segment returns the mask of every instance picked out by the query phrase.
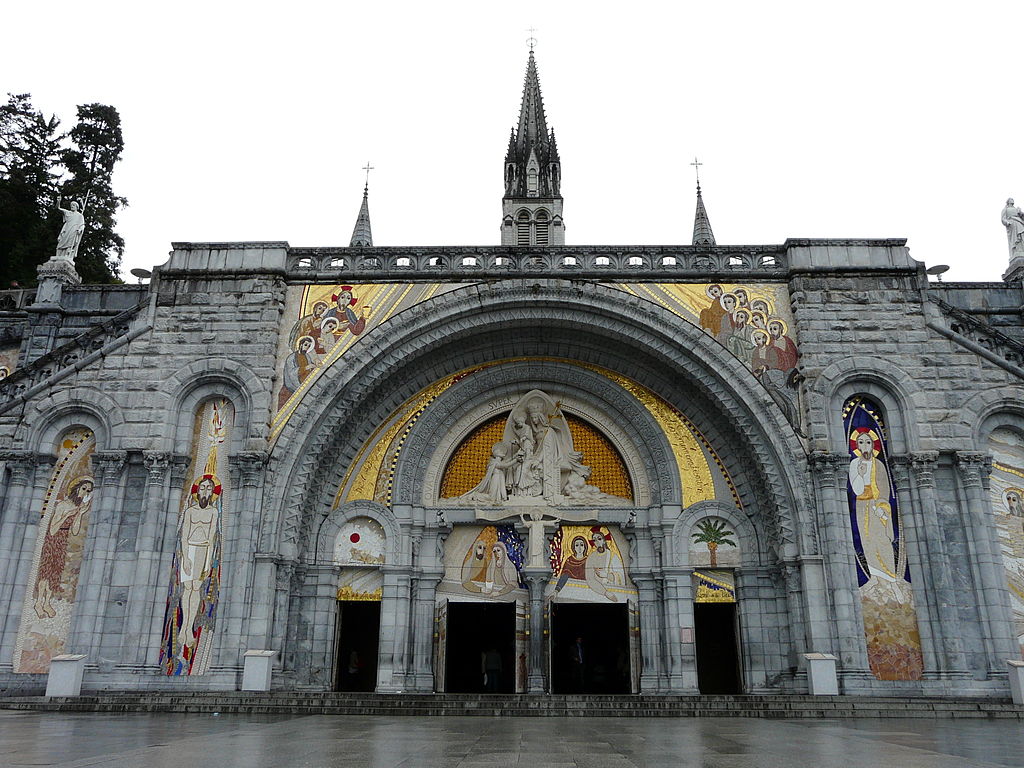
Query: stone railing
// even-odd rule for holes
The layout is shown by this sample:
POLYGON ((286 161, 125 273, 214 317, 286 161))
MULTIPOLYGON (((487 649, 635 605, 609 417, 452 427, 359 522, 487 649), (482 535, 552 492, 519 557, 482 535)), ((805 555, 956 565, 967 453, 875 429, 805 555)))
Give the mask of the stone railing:
POLYGON ((0 414, 18 402, 59 381, 94 358, 107 353, 145 331, 147 327, 132 324, 139 312, 149 304, 148 297, 136 306, 92 327, 70 341, 59 346, 25 366, 17 368, 11 375, 0 381, 0 414))
POLYGON ((1024 344, 1010 337, 964 311, 929 293, 928 299, 938 306, 945 322, 945 328, 933 326, 937 331, 948 331, 945 335, 1019 375, 1024 376, 1024 344))
POLYGON ((13 311, 22 309, 28 306, 34 302, 36 293, 36 288, 16 288, 14 289, 0 290, 0 311, 13 311))
POLYGON ((355 279, 407 280, 411 278, 438 280, 471 280, 483 278, 542 275, 575 278, 636 280, 712 277, 723 279, 777 278, 786 276, 788 268, 785 245, 759 246, 568 246, 532 248, 524 246, 332 248, 288 248, 286 271, 290 280, 355 279))

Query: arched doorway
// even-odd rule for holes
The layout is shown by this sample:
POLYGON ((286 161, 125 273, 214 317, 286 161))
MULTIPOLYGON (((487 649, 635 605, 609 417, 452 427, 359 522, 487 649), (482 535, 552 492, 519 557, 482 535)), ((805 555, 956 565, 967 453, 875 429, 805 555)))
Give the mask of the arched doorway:
POLYGON ((337 596, 337 619, 334 690, 356 692, 373 692, 376 688, 380 634, 383 581, 380 569, 385 562, 386 536, 381 524, 368 517, 356 517, 344 524, 338 533, 334 548, 334 562, 341 566, 337 596))

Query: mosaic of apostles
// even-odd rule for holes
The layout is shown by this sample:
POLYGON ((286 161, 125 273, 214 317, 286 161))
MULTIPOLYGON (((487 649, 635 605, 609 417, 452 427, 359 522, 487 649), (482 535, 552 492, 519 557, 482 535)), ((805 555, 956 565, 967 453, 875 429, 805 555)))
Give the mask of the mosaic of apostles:
POLYGON ((1024 437, 1018 432, 1003 428, 993 430, 988 441, 989 450, 993 458, 989 487, 991 512, 999 537, 1002 566, 1009 593, 1014 625, 1016 641, 1024 658, 1024 437))
POLYGON ((93 500, 95 482, 92 470, 92 458, 95 448, 95 437, 91 431, 83 429, 66 433, 58 442, 57 459, 42 505, 32 567, 13 658, 13 671, 20 673, 47 673, 52 658, 65 653, 83 560, 87 529, 93 500))
POLYGON ((592 470, 583 461, 583 454, 575 449, 570 429, 559 404, 542 391, 533 390, 522 397, 512 409, 506 421, 501 440, 493 444, 483 477, 475 487, 454 500, 463 505, 496 506, 534 504, 541 500, 549 504, 620 506, 629 504, 630 500, 607 494, 588 482, 592 470))
POLYGON ((923 675, 923 658, 907 558, 907 546, 903 534, 896 492, 888 466, 888 449, 880 409, 871 400, 857 396, 846 402, 843 412, 845 432, 849 436, 848 498, 869 665, 874 675, 881 680, 917 680, 923 675))
POLYGON ((225 489, 221 478, 226 476, 226 462, 219 457, 229 438, 234 412, 229 400, 209 400, 197 410, 194 426, 192 460, 186 477, 178 520, 175 549, 172 559, 160 654, 160 662, 167 676, 202 675, 210 667, 220 586, 225 504, 225 489))

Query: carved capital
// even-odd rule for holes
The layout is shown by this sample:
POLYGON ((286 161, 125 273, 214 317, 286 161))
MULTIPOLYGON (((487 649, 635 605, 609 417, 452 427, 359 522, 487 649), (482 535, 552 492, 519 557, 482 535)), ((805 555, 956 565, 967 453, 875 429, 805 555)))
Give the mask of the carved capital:
POLYGON ((890 455, 889 460, 889 466, 891 474, 898 487, 906 487, 910 479, 910 473, 911 457, 904 455, 890 455))
POLYGON ((36 467, 40 465, 40 456, 30 451, 12 451, 0 452, 0 460, 4 461, 11 474, 11 483, 15 485, 28 486, 32 481, 36 467))
POLYGON ((191 457, 184 455, 171 455, 170 460, 170 474, 172 483, 175 485, 181 484, 184 480, 187 469, 191 461, 191 457))
POLYGON ((127 452, 122 450, 111 450, 109 451, 97 451, 93 453, 92 458, 97 484, 102 486, 113 485, 118 481, 127 459, 127 452))
POLYGON ((264 451, 247 451, 238 453, 230 457, 230 461, 238 468, 241 485, 245 487, 254 487, 258 485, 269 458, 269 454, 264 451))
POLYGON ((934 487, 934 472, 937 465, 938 453, 934 451, 924 451, 910 454, 910 465, 916 484, 920 487, 934 487))
POLYGON ((955 464, 961 480, 965 487, 982 488, 991 463, 991 458, 985 454, 979 452, 963 451, 956 451, 955 456, 955 464))
POLYGON ((850 457, 840 454, 836 454, 824 451, 815 451, 807 458, 811 470, 820 480, 823 487, 834 486, 842 475, 841 471, 850 465, 850 457))
POLYGON ((156 452, 148 451, 143 453, 143 462, 148 472, 147 479, 147 485, 161 485, 171 465, 172 454, 164 452, 156 452))

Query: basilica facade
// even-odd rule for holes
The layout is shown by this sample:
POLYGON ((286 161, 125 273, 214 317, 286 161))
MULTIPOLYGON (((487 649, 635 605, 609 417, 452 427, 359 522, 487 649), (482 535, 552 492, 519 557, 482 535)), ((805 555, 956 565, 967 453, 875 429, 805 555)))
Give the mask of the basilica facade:
POLYGON ((295 248, 284 242, 179 243, 146 285, 81 286, 72 267, 56 258, 41 268, 38 290, 7 297, 0 321, 0 690, 41 691, 54 656, 86 654, 85 689, 236 690, 247 651, 274 651, 273 688, 353 691, 634 694, 807 692, 808 654, 833 655, 842 694, 1008 696, 1007 660, 1021 660, 1024 643, 1024 299, 1019 269, 995 283, 936 283, 900 240, 790 240, 778 245, 718 246, 700 192, 690 244, 653 247, 566 246, 559 152, 545 115, 533 53, 506 158, 499 246, 374 247, 366 191, 349 247, 295 248))

